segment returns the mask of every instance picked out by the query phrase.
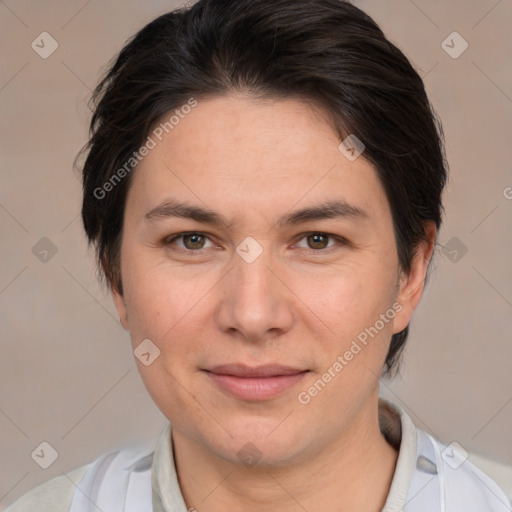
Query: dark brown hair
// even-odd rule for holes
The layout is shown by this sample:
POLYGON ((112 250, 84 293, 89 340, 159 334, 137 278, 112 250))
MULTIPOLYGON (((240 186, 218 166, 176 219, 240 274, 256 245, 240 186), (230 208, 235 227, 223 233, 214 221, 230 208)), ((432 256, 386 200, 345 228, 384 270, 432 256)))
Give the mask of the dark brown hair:
MULTIPOLYGON (((391 207, 399 261, 402 270, 408 273, 416 247, 425 237, 426 221, 433 221, 438 229, 442 219, 441 197, 447 174, 442 126, 427 97, 422 79, 401 51, 387 39, 376 23, 360 9, 343 0, 201 0, 187 8, 181 8, 158 17, 136 33, 114 60, 93 94, 93 114, 90 126, 90 140, 84 148, 82 221, 89 241, 96 249, 99 271, 109 285, 122 293, 120 250, 125 202, 133 173, 125 165, 145 142, 153 126, 166 115, 190 101, 233 92, 242 92, 264 98, 299 97, 324 109, 341 140, 352 133, 365 144, 364 156, 375 168, 391 207)), ((390 375, 397 367, 408 333, 408 327, 392 337, 383 373, 390 375)))

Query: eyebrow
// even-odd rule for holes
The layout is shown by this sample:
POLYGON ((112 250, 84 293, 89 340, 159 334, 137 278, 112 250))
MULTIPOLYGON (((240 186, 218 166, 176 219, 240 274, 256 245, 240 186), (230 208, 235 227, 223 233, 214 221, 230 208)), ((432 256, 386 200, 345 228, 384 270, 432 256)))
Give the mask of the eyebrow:
MULTIPOLYGON (((353 220, 368 220, 369 216, 365 211, 358 207, 350 204, 342 200, 325 201, 318 205, 307 207, 285 214, 277 219, 275 224, 279 226, 291 225, 295 225, 311 221, 336 218, 347 218, 353 220)), ((144 219, 148 221, 156 221, 162 219, 175 217, 194 220, 200 223, 210 224, 216 226, 224 226, 231 228, 234 223, 230 221, 222 215, 209 209, 189 204, 175 200, 168 200, 151 209, 144 215, 144 219)))

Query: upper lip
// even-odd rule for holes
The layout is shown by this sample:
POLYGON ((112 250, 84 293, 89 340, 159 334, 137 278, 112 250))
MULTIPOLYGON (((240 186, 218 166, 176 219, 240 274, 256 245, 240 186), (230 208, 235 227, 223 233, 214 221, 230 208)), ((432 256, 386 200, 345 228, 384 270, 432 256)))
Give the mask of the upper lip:
POLYGON ((205 370, 217 374, 230 375, 240 377, 268 377, 298 374, 308 370, 303 370, 287 366, 276 364, 271 364, 252 367, 242 364, 223 364, 205 370))

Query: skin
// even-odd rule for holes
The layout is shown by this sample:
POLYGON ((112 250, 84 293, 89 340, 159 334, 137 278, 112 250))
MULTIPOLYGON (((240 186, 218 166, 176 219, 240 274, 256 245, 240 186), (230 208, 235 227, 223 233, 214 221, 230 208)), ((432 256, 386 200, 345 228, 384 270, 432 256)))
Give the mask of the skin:
POLYGON ((298 99, 258 101, 247 95, 232 95, 203 100, 144 158, 135 172, 126 203, 121 251, 121 268, 124 296, 113 290, 113 298, 123 326, 130 331, 133 348, 148 337, 160 350, 160 355, 149 367, 136 360, 147 391, 173 426, 172 437, 179 481, 187 506, 201 511, 297 511, 353 510, 377 512, 383 508, 396 465, 397 453, 385 440, 378 425, 378 381, 392 334, 406 328, 420 300, 435 237, 435 226, 428 225, 428 240, 419 246, 409 275, 400 271, 389 204, 372 165, 362 156, 351 162, 337 149, 340 141, 321 112, 298 99), (256 402, 237 399, 223 393, 202 369, 225 363, 244 363, 252 367, 272 362, 309 370, 299 383, 273 399, 256 402), (306 406, 297 401, 298 394, 313 385, 362 332, 398 302, 402 309, 306 406), (366 212, 367 218, 328 218, 295 225, 277 225, 275 219, 293 210, 340 198, 366 212), (215 226, 188 219, 172 217, 149 221, 144 214, 170 197, 223 214, 231 224, 215 226), (254 238, 264 251, 253 263, 246 263, 235 250, 248 235, 254 238), (250 441, 262 454, 255 466, 247 467, 236 455, 250 441), (200 238, 169 240, 185 231, 197 231, 200 238), (312 232, 333 234, 316 242, 307 236, 312 232))

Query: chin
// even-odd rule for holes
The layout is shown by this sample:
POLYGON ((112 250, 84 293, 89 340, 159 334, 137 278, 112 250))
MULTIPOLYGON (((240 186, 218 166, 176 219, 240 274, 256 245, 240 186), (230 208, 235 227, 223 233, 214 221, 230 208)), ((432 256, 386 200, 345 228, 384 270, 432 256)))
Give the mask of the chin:
POLYGON ((244 420, 224 425, 230 436, 222 430, 222 438, 211 439, 211 429, 204 437, 207 443, 214 443, 209 448, 222 458, 236 464, 242 464, 248 467, 280 466, 290 464, 293 460, 298 458, 301 451, 301 444, 306 440, 307 436, 304 432, 284 428, 284 425, 278 425, 282 419, 277 420, 251 418, 251 421, 244 420))

